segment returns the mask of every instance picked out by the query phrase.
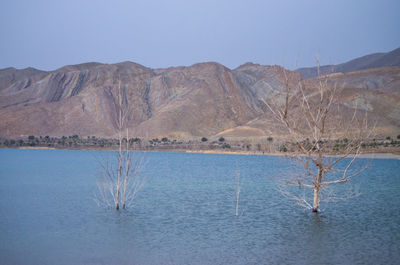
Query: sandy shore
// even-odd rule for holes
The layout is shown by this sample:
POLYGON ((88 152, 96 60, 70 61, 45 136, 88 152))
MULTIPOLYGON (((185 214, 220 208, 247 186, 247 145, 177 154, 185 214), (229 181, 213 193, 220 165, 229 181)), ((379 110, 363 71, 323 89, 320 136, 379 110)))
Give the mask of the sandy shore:
POLYGON ((32 149, 47 150, 56 150, 56 148, 52 147, 36 147, 26 146, 22 146, 24 147, 19 147, 16 149, 32 149))
POLYGON ((393 154, 395 153, 373 153, 369 154, 360 154, 359 158, 363 158, 380 159, 400 159, 400 155, 399 153, 393 154))
POLYGON ((283 154, 271 154, 273 153, 268 154, 264 153, 266 154, 252 152, 240 151, 230 151, 212 150, 184 150, 180 151, 176 151, 176 152, 193 153, 212 154, 221 154, 240 155, 270 155, 279 156, 283 154))

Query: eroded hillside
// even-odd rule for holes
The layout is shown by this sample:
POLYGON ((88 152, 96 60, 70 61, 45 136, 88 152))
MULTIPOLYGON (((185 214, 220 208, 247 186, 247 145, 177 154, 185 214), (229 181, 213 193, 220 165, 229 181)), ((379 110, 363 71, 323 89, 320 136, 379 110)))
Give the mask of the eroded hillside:
MULTIPOLYGON (((152 69, 130 62, 114 64, 89 63, 64 67, 54 71, 46 72, 31 68, 20 70, 9 68, 0 70, 0 132, 1 136, 41 135, 50 135, 55 136, 70 135, 112 137, 116 135, 116 127, 118 87, 120 83, 123 102, 128 106, 127 123, 131 133, 138 137, 157 137, 166 136, 178 138, 190 138, 202 136, 253 137, 280 136, 284 135, 280 128, 276 127, 270 115, 260 99, 278 102, 282 101, 286 78, 284 69, 278 66, 266 66, 248 63, 233 70, 229 69, 218 63, 201 63, 186 67, 175 67, 164 69, 152 69)), ((387 67, 329 76, 330 84, 343 88, 340 97, 340 103, 350 110, 356 108, 368 112, 370 119, 378 122, 377 127, 384 134, 396 134, 400 129, 400 67, 387 67)), ((296 86, 302 78, 298 72, 286 71, 289 86, 296 86)), ((318 84, 316 80, 310 79, 304 81, 311 90, 318 84)))

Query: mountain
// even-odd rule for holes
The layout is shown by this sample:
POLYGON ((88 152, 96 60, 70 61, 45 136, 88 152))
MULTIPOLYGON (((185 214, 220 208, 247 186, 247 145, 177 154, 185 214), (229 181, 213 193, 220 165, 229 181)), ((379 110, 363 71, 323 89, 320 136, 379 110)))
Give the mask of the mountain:
MULTIPOLYGON (((63 67, 54 71, 42 71, 31 68, 20 70, 9 68, 0 70, 0 136, 13 137, 32 135, 67 136, 77 134, 83 137, 94 135, 104 137, 115 137, 117 133, 117 117, 118 87, 121 83, 122 101, 128 106, 127 117, 127 126, 131 135, 138 137, 164 137, 189 139, 206 136, 244 137, 248 138, 272 136, 282 137, 282 131, 277 127, 260 99, 284 102, 281 92, 285 89, 285 74, 290 86, 295 86, 302 78, 298 72, 285 70, 279 66, 269 66, 247 63, 233 70, 214 62, 200 63, 185 67, 172 67, 164 69, 153 69, 131 62, 113 64, 88 63, 63 67)), ((378 121, 377 129, 384 135, 397 135, 400 129, 400 67, 386 67, 330 76, 330 83, 344 88, 340 98, 341 104, 349 109, 357 108, 369 111, 369 117, 378 121)), ((307 79, 307 83, 311 89, 316 86, 317 80, 307 79)))
POLYGON ((24 80, 27 82, 23 84, 20 84, 20 86, 26 87, 30 85, 32 81, 35 82, 39 80, 44 77, 47 73, 45 71, 41 71, 34 68, 28 68, 20 70, 10 67, 11 68, 7 68, 0 70, 0 91, 4 88, 6 88, 15 83, 19 81, 24 80))
MULTIPOLYGON (((346 73, 351 72, 368 69, 384 67, 393 66, 400 66, 400 47, 394 50, 386 53, 376 53, 360 57, 344 63, 337 65, 326 65, 320 67, 320 74, 322 75, 334 73, 346 73)), ((304 78, 310 78, 317 77, 318 73, 317 67, 310 67, 308 68, 300 68, 295 71, 299 72, 304 78)))

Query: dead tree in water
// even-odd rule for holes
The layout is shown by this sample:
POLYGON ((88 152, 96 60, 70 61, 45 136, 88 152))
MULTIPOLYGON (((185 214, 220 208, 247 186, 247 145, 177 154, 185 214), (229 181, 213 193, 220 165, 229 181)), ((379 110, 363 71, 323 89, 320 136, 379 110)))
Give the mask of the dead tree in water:
POLYGON ((363 167, 354 168, 355 161, 359 154, 363 140, 370 138, 371 131, 366 114, 358 113, 357 106, 352 110, 343 106, 338 100, 340 90, 334 84, 329 84, 327 76, 318 76, 314 81, 299 79, 294 82, 289 81, 288 73, 283 69, 285 81, 285 90, 278 95, 278 99, 261 100, 267 107, 273 117, 287 133, 287 141, 294 151, 292 158, 301 166, 296 168, 295 175, 288 178, 284 176, 279 178, 284 180, 278 187, 279 191, 285 196, 296 201, 300 205, 310 209, 314 212, 318 212, 322 201, 332 201, 345 199, 358 195, 355 191, 351 190, 338 195, 337 189, 331 189, 335 184, 348 183, 352 177, 360 173, 363 167), (334 154, 332 150, 333 144, 341 138, 345 140, 341 144, 341 149, 334 154), (307 196, 305 189, 311 189, 313 196, 307 196), (304 195, 299 195, 299 190, 304 195))
POLYGON ((241 188, 241 181, 240 172, 238 169, 236 172, 236 197, 235 214, 236 218, 239 214, 239 203, 241 188))
POLYGON ((114 207, 118 211, 121 207, 124 209, 130 206, 133 202, 137 193, 144 186, 144 177, 139 174, 144 164, 143 156, 138 155, 134 158, 134 152, 130 151, 129 136, 129 130, 127 124, 128 104, 123 102, 121 86, 121 82, 119 79, 118 94, 114 99, 114 105, 116 112, 116 126, 118 133, 118 150, 114 157, 108 157, 99 161, 101 169, 101 180, 97 183, 98 189, 98 193, 94 200, 100 205, 105 205, 110 207, 114 207), (126 138, 123 138, 124 131, 126 131, 126 138))

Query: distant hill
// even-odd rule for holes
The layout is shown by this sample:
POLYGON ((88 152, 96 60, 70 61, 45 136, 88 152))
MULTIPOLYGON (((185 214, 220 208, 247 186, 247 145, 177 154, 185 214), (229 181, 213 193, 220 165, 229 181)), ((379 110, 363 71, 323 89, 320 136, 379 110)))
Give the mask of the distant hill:
MULTIPOLYGON (((285 89, 285 78, 284 69, 279 66, 269 66, 247 63, 233 70, 214 62, 200 63, 185 67, 174 67, 163 69, 153 69, 131 62, 123 62, 115 64, 89 63, 68 66, 52 71, 42 71, 31 68, 20 70, 9 68, 0 70, 0 136, 13 137, 32 135, 66 136, 76 134, 82 137, 90 136, 115 137, 117 133, 116 119, 117 115, 116 107, 118 82, 121 81, 123 99, 128 105, 127 125, 131 135, 138 137, 163 137, 192 139, 204 136, 209 137, 244 137, 248 138, 273 136, 275 138, 282 136, 282 131, 274 122, 260 99, 282 102, 284 98, 280 92, 285 89)), ((400 133, 400 67, 386 67, 330 76, 330 82, 344 88, 340 98, 341 104, 350 109, 358 108, 369 112, 368 117, 379 122, 377 126, 383 135, 396 135, 400 133)), ((297 84, 302 77, 298 72, 286 70, 290 86, 297 84)), ((378 64, 382 60, 387 62, 389 57, 379 55, 367 65, 378 64)), ((314 79, 307 79, 307 84, 312 90, 316 83, 314 79)))
MULTIPOLYGON (((14 83, 25 79, 33 81, 34 80, 38 80, 44 77, 47 73, 47 72, 35 69, 36 68, 31 68, 31 67, 19 70, 15 69, 16 68, 8 67, 10 68, 1 69, 0 72, 0 90, 1 90, 8 87, 14 83)), ((24 85, 28 85, 28 82, 27 84, 24 85)))
MULTIPOLYGON (((320 74, 322 75, 334 73, 345 73, 357 71, 362 70, 382 67, 393 66, 400 66, 400 48, 391 51, 386 53, 376 53, 360 57, 344 63, 337 65, 326 65, 320 67, 320 74)), ((312 78, 318 76, 317 67, 311 67, 307 68, 300 68, 295 71, 299 72, 304 78, 312 78)))

